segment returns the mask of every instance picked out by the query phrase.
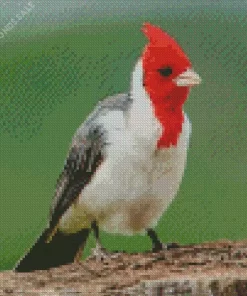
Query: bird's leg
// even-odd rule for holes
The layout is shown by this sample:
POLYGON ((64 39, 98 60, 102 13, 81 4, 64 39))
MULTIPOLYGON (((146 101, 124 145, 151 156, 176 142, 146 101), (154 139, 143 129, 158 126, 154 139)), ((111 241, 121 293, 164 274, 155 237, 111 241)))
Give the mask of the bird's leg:
POLYGON ((146 230, 148 235, 152 241, 152 251, 154 252, 158 252, 162 250, 168 250, 173 248, 177 248, 180 246, 176 243, 169 243, 165 244, 160 241, 158 237, 156 232, 152 229, 150 228, 146 230))
POLYGON ((93 221, 91 225, 92 230, 93 230, 96 241, 96 246, 93 250, 92 248, 92 257, 95 257, 97 261, 101 261, 105 259, 112 259, 116 258, 121 254, 116 253, 112 253, 108 251, 102 246, 99 235, 99 228, 96 221, 93 221))
POLYGON ((147 234, 150 238, 152 242, 152 250, 153 252, 157 252, 165 248, 164 244, 162 244, 158 237, 156 233, 153 229, 147 229, 147 234))
POLYGON ((110 257, 110 253, 106 251, 106 249, 102 246, 99 235, 99 228, 96 221, 93 221, 91 225, 91 227, 93 231, 96 241, 96 246, 93 250, 92 248, 92 255, 94 258, 95 256, 97 261, 102 261, 102 260, 107 258, 110 257))

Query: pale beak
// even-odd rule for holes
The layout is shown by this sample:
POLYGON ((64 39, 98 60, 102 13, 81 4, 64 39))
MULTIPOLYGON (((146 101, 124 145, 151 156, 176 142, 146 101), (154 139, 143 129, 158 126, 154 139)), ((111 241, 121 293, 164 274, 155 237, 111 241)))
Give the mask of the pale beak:
POLYGON ((189 87, 200 84, 201 83, 201 79, 199 75, 192 69, 189 69, 187 70, 178 76, 174 79, 173 80, 176 84, 178 86, 185 86, 189 87))

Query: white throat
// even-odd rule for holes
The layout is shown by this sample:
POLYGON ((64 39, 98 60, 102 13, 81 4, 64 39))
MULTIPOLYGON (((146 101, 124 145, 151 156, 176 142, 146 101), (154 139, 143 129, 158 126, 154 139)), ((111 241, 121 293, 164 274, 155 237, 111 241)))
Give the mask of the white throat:
POLYGON ((162 128, 159 122, 155 116, 154 109, 151 101, 149 96, 145 90, 143 86, 143 72, 142 61, 143 60, 139 59, 134 68, 132 75, 130 94, 133 100, 133 102, 128 115, 128 125, 131 130, 136 134, 136 138, 143 142, 143 144, 156 146, 157 141, 161 135, 162 131, 162 128))

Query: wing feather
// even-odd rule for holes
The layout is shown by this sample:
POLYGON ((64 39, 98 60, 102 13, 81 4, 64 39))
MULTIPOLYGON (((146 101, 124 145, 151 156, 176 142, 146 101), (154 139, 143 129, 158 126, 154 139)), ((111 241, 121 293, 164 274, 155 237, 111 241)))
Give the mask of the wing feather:
POLYGON ((73 139, 71 148, 70 148, 63 170, 58 179, 52 205, 50 211, 50 230, 53 231, 56 227, 59 221, 62 216, 72 203, 76 201, 83 188, 88 184, 103 160, 105 156, 105 147, 110 143, 107 143, 107 133, 103 126, 97 123, 98 118, 105 115, 110 111, 115 110, 119 110, 125 113, 128 110, 132 103, 132 99, 129 94, 120 94, 106 98, 100 102, 82 125, 78 129, 73 139))
POLYGON ((105 135, 102 131, 102 127, 96 126, 88 131, 87 135, 85 135, 83 139, 72 146, 68 154, 63 170, 58 179, 55 193, 52 205, 50 211, 50 228, 53 229, 57 224, 63 214, 78 197, 83 189, 90 181, 90 180, 103 160, 103 151, 105 143, 104 139, 105 135))

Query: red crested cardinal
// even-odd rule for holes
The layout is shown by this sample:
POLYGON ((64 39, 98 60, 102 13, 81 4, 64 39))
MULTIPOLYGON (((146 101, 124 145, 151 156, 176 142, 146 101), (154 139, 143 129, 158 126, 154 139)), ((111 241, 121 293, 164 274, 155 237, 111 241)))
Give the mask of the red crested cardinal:
POLYGON ((141 57, 137 62, 133 71, 129 94, 120 94, 106 98, 97 105, 95 109, 78 129, 75 134, 65 162, 64 168, 59 178, 50 212, 50 217, 48 226, 30 250, 16 265, 15 271, 24 272, 40 269, 47 269, 72 262, 79 259, 89 234, 92 229, 96 239, 96 254, 102 254, 106 252, 100 243, 99 234, 99 228, 109 233, 117 233, 125 235, 141 234, 146 233, 152 239, 153 251, 159 251, 165 246, 159 239, 154 229, 160 217, 166 210, 176 195, 184 173, 191 129, 190 121, 182 108, 189 94, 190 87, 199 84, 201 80, 198 74, 194 72, 190 61, 182 49, 174 39, 160 28, 149 23, 144 23, 142 30, 148 40, 141 57))

